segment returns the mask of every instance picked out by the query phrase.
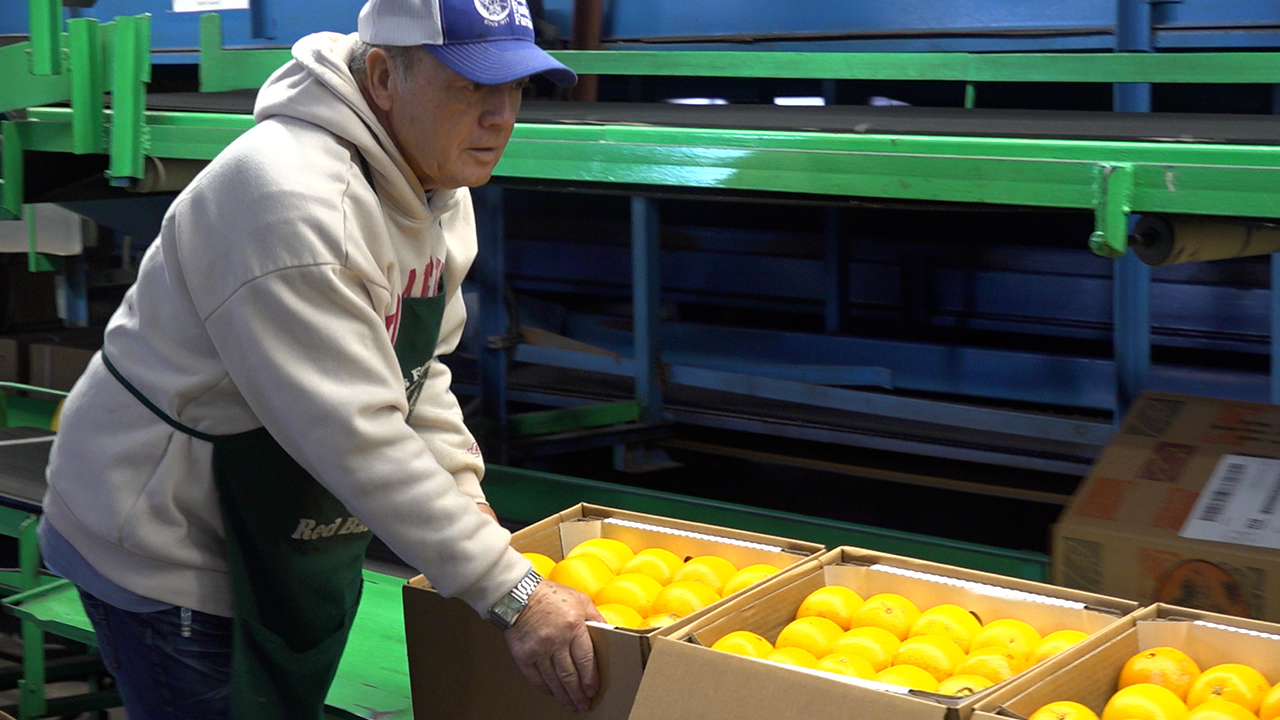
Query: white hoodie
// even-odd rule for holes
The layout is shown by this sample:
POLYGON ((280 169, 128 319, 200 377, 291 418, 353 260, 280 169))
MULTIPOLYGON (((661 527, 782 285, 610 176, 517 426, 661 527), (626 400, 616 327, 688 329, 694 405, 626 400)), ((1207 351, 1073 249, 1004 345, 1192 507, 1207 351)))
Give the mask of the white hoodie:
MULTIPOLYGON (((302 38, 293 48, 294 60, 272 75, 257 96, 255 126, 232 143, 176 198, 139 267, 139 276, 105 330, 104 350, 120 373, 170 417, 200 432, 223 436, 262 427, 398 555, 424 574, 443 595, 460 597, 482 614, 519 580, 530 564, 509 546, 509 533, 476 509, 484 463, 450 387, 450 372, 440 361, 430 363, 425 388, 411 412, 392 343, 400 297, 429 295, 436 287, 421 280, 444 265, 447 301, 436 354, 453 351, 466 318, 459 285, 476 254, 474 218, 468 190, 437 190, 428 203, 418 182, 364 101, 345 63, 356 37, 323 33, 302 38), (360 157, 367 159, 377 194, 363 175, 360 157)), ((211 472, 211 444, 172 429, 129 394, 96 355, 65 404, 48 471, 45 518, 106 578, 139 595, 217 615, 232 615, 222 528, 211 472)))

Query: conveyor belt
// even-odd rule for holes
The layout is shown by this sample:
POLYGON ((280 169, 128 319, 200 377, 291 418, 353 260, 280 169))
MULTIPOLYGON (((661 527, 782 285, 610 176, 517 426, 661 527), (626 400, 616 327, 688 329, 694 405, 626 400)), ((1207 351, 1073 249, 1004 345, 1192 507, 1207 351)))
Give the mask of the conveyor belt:
MULTIPOLYGON (((1113 112, 850 106, 812 107, 781 107, 769 105, 690 106, 661 103, 587 103, 544 101, 527 101, 520 112, 521 123, 666 126, 775 131, 809 131, 844 134, 890 134, 1116 141, 1190 142, 1265 145, 1280 145, 1280 125, 1273 116, 1176 113, 1117 113, 1113 112)), ((218 93, 178 93, 148 95, 148 108, 154 110, 251 114, 256 90, 218 93)))

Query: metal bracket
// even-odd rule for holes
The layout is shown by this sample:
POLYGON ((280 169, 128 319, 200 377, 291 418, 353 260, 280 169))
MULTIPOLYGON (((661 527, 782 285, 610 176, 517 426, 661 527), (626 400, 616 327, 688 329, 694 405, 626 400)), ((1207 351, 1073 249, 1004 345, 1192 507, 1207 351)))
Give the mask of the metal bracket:
POLYGON ((1102 257, 1115 258, 1125 255, 1128 245, 1128 217, 1132 207, 1134 188, 1134 178, 1133 165, 1126 163, 1099 165, 1095 185, 1095 230, 1089 238, 1089 248, 1102 257))

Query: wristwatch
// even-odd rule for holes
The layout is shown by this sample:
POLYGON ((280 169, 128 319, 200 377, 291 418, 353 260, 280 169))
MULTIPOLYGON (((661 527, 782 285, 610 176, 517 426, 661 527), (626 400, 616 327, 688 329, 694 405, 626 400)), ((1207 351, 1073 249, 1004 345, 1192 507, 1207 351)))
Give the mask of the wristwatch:
POLYGON ((489 620, 501 630, 506 630, 513 626, 528 603, 534 591, 543 579, 538 573, 530 569, 514 588, 500 598, 489 610, 489 620))

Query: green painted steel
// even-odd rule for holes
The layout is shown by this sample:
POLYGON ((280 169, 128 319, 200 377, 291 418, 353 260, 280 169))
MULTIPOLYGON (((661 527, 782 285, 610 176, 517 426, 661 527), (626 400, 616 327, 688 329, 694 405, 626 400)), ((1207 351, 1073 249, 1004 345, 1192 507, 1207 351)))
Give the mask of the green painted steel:
POLYGON ((1095 232, 1089 237, 1089 247, 1098 255, 1114 258, 1122 257, 1128 249, 1128 218, 1131 211, 1134 188, 1133 166, 1126 163, 1101 166, 1097 174, 1095 218, 1095 232))
POLYGON ((533 523, 582 502, 757 532, 818 543, 830 548, 848 545, 919 558, 972 569, 1042 582, 1048 582, 1049 558, 1043 554, 1017 551, 888 530, 667 493, 495 465, 486 468, 484 484, 486 494, 502 518, 521 523, 533 523))
MULTIPOLYGON (((327 699, 328 711, 336 717, 359 719, 373 717, 412 718, 412 705, 403 616, 403 579, 365 569, 361 603, 336 677, 327 699)), ((11 612, 34 627, 91 646, 96 645, 96 639, 74 586, 63 579, 45 586, 3 599, 11 612)))
POLYGON ((0 47, 0 77, 4 77, 4 81, 0 88, 0 112, 67 100, 70 93, 70 79, 67 73, 37 75, 29 71, 30 60, 29 56, 32 51, 32 42, 25 42, 0 47))
POLYGON ((510 416, 510 433, 514 437, 540 435, 586 428, 601 427, 639 420, 640 406, 636 401, 622 401, 543 411, 514 414, 510 416))
POLYGON ((149 152, 147 133, 145 122, 146 84, 151 80, 150 46, 150 15, 116 18, 115 58, 111 76, 112 114, 109 145, 110 151, 108 174, 114 184, 142 177, 145 169, 144 155, 149 152))
POLYGON ((975 82, 1213 83, 1231 84, 1280 82, 1280 53, 1226 52, 1178 53, 923 53, 875 53, 710 51, 604 51, 559 51, 550 53, 580 74, 774 78, 917 80, 975 82))
POLYGON ((215 92, 242 89, 255 89, 261 86, 270 74, 290 60, 292 55, 288 49, 224 50, 222 44, 221 16, 216 13, 207 13, 200 17, 200 48, 199 78, 201 92, 215 92))
POLYGON ((34 75, 59 75, 63 67, 62 48, 63 38, 61 30, 62 18, 62 3, 58 0, 29 0, 30 38, 30 73, 34 75))
POLYGON ((78 154, 99 153, 106 151, 106 144, 103 59, 100 25, 95 19, 81 18, 69 21, 71 84, 70 100, 73 109, 72 118, 73 150, 78 154))
POLYGON ((3 184, 0 188, 0 219, 21 219, 23 215, 24 153, 26 146, 25 138, 22 129, 27 123, 20 124, 12 121, 0 122, 0 137, 3 141, 4 152, 0 153, 0 178, 3 178, 3 184))

